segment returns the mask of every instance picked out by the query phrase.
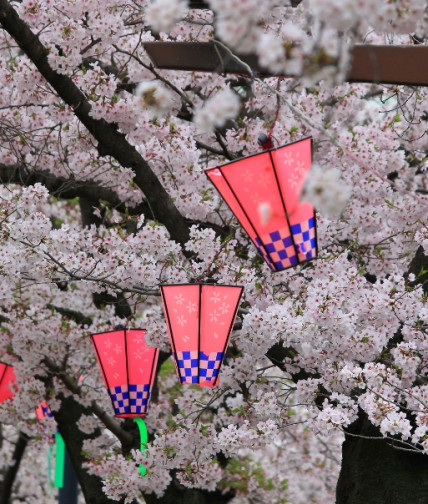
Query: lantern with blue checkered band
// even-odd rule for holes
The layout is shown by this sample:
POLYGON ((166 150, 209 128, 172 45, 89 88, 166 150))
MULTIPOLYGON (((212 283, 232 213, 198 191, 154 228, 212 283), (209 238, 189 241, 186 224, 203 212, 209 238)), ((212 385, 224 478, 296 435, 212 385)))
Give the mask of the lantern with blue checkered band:
POLYGON ((215 386, 219 380, 219 371, 226 352, 243 289, 241 286, 236 286, 205 284, 161 285, 161 291, 164 311, 178 377, 181 384, 192 384, 211 387, 215 386))
POLYGON ((13 388, 13 384, 16 380, 16 378, 13 367, 2 362, 0 362, 0 403, 4 402, 5 400, 13 398, 14 394, 13 388))
POLYGON ((151 392, 155 376, 159 350, 147 345, 145 341, 146 330, 134 329, 120 329, 112 331, 90 335, 104 382, 111 399, 116 416, 122 418, 133 418, 146 416, 149 406, 151 392))
POLYGON ((53 417, 52 413, 45 400, 43 400, 37 407, 35 410, 35 413, 37 420, 42 421, 47 417, 47 418, 51 418, 53 417))
POLYGON ((312 138, 307 138, 275 148, 270 148, 254 155, 231 162, 221 166, 207 169, 206 174, 230 208, 272 271, 280 271, 315 258, 317 253, 316 220, 313 206, 308 202, 300 202, 300 194, 305 177, 311 166, 312 138))

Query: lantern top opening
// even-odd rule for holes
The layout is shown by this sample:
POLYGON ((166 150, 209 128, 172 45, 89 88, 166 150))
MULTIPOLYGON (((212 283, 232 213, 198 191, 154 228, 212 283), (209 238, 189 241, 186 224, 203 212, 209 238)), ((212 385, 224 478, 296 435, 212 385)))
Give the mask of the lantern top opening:
POLYGON ((221 284, 205 282, 201 282, 197 281, 198 282, 180 283, 164 284, 160 284, 160 288, 164 287, 183 286, 200 286, 219 287, 225 287, 240 288, 244 289, 244 286, 231 284, 221 284))
POLYGON ((118 328, 113 329, 106 331, 102 331, 95 333, 90 334, 91 337, 95 335, 99 335, 104 334, 114 333, 124 331, 142 331, 147 332, 147 329, 142 328, 124 327, 120 327, 118 328))
POLYGON ((312 144, 313 140, 311 136, 307 136, 297 140, 271 148, 265 150, 261 150, 249 155, 234 159, 225 163, 207 168, 205 171, 206 172, 220 168, 254 157, 258 156, 262 154, 273 152, 280 149, 308 140, 311 140, 312 144))
POLYGON ((136 414, 130 413, 124 413, 122 414, 116 414, 115 417, 118 418, 140 418, 144 418, 148 415, 144 413, 134 413, 136 414))

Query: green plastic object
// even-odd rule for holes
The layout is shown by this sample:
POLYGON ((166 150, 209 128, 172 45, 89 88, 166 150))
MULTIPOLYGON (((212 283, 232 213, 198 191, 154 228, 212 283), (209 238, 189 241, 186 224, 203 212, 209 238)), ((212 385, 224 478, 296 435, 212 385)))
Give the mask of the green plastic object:
POLYGON ((55 472, 54 481, 52 484, 51 471, 51 461, 53 454, 53 446, 52 444, 49 451, 48 460, 48 474, 49 482, 51 487, 59 488, 63 488, 64 475, 65 453, 65 444, 63 439, 60 433, 56 433, 55 436, 55 472))
POLYGON ((56 445, 55 468, 55 473, 54 486, 57 488, 63 488, 64 475, 65 453, 65 444, 63 439, 60 433, 55 434, 56 445))
MULTIPOLYGON (((140 449, 141 451, 145 451, 148 440, 148 436, 147 429, 145 423, 142 418, 136 416, 135 421, 139 429, 140 435, 140 442, 141 444, 140 449)), ((139 466, 139 472, 141 476, 145 476, 147 472, 147 470, 141 463, 139 466)))

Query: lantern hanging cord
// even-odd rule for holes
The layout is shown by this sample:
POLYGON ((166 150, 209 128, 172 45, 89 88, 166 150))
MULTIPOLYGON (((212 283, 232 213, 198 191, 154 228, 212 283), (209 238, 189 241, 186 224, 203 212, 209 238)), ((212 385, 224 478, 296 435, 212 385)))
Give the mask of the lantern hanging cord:
MULTIPOLYGON (((139 417, 137 417, 134 419, 139 429, 140 435, 140 449, 141 451, 145 451, 148 440, 148 437, 147 428, 143 419, 139 417)), ((141 463, 139 466, 139 472, 141 476, 145 476, 147 472, 147 470, 141 463)))
POLYGON ((279 114, 281 103, 280 99, 281 97, 279 91, 280 83, 280 79, 278 78, 277 84, 276 105, 276 110, 274 118, 272 122, 267 136, 269 140, 271 139, 274 127, 275 127, 279 114))
POLYGON ((272 141, 272 134, 278 118, 281 104, 281 97, 279 92, 280 80, 279 78, 277 82, 276 93, 276 110, 274 118, 271 124, 267 135, 261 134, 258 138, 258 142, 261 147, 265 150, 274 148, 274 145, 272 141))

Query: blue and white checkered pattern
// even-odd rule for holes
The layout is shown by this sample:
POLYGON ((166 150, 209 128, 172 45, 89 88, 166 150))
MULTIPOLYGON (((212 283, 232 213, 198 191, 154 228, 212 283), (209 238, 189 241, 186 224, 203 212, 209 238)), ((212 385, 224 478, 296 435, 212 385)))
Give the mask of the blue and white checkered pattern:
POLYGON ((48 406, 42 405, 42 412, 44 417, 46 417, 52 418, 53 416, 53 415, 49 407, 48 406))
POLYGON ((282 270, 315 257, 316 253, 315 218, 312 218, 307 221, 297 224, 291 226, 291 232, 293 236, 291 236, 288 228, 282 228, 263 236, 255 238, 256 246, 263 258, 271 269, 275 271, 282 270))
POLYGON ((273 270, 281 270, 297 264, 298 260, 292 238, 287 228, 284 228, 260 237, 262 239, 256 238, 256 246, 269 266, 273 270))
POLYGON ((213 352, 208 355, 201 351, 198 356, 198 351, 186 351, 182 352, 177 352, 174 356, 178 365, 178 370, 181 382, 184 384, 197 384, 200 382, 210 382, 215 380, 218 374, 218 371, 223 358, 223 352, 213 352))
POLYGON ((291 226, 291 230, 297 250, 299 262, 302 262, 316 257, 316 247, 315 224, 315 216, 307 221, 297 224, 291 226))
POLYGON ((143 414, 147 413, 150 396, 150 384, 129 384, 129 388, 126 384, 124 385, 110 388, 109 391, 114 407, 116 415, 125 414, 143 414))
POLYGON ((118 386, 110 388, 109 391, 114 407, 116 415, 121 414, 129 413, 129 396, 127 384, 122 386, 118 386))
POLYGON ((139 385, 131 384, 129 386, 129 397, 130 407, 131 413, 147 413, 150 396, 150 388, 149 384, 143 384, 139 385))

